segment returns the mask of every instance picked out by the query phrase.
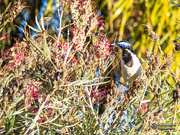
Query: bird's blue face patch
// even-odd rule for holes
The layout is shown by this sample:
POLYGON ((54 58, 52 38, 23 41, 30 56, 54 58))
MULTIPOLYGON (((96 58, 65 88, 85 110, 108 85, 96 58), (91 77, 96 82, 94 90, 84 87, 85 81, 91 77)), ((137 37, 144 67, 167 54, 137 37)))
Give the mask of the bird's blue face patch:
POLYGON ((117 43, 121 48, 127 48, 129 45, 130 44, 125 41, 121 41, 117 43))

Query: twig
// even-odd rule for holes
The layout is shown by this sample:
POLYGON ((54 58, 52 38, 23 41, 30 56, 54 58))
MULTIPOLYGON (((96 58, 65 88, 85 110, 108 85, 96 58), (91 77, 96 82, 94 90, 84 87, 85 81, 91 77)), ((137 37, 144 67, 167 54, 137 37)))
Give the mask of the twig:
POLYGON ((98 118, 94 110, 92 102, 90 95, 90 92, 88 91, 88 87, 86 87, 85 90, 88 96, 90 107, 92 112, 95 117, 96 121, 96 126, 98 123, 98 118))
POLYGON ((95 115, 95 114, 92 103, 90 95, 90 92, 88 91, 88 87, 86 87, 85 90, 88 96, 90 104, 91 112, 92 110, 93 115, 95 115))
MULTIPOLYGON (((166 59, 160 45, 157 40, 156 42, 157 44, 161 54, 162 54, 162 55, 164 59, 165 61, 166 59)), ((180 81, 180 80, 177 76, 173 71, 169 65, 168 67, 169 69, 177 80, 180 81)))
POLYGON ((63 13, 63 9, 60 14, 59 8, 58 7, 58 13, 60 21, 59 22, 59 28, 58 39, 58 43, 59 41, 61 36, 61 32, 62 28, 61 30, 62 21, 63 13))

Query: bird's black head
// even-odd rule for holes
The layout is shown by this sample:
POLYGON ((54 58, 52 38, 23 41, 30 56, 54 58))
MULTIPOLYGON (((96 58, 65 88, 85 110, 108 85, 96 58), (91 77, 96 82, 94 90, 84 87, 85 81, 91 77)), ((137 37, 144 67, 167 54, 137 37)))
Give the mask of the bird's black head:
POLYGON ((124 49, 128 49, 128 50, 132 51, 132 47, 128 42, 124 41, 119 41, 121 42, 114 43, 109 46, 113 46, 118 47, 120 48, 124 50, 124 49))
POLYGON ((111 44, 111 46, 113 46, 121 48, 123 50, 123 54, 121 55, 123 55, 123 59, 126 65, 130 67, 133 65, 132 57, 130 52, 133 51, 132 48, 132 47, 128 42, 124 41, 121 41, 114 44, 111 44))

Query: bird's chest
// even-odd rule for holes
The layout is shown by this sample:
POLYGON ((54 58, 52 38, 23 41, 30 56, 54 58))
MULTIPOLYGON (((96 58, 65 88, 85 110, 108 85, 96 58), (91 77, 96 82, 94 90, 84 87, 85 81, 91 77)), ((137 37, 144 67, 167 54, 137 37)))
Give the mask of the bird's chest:
POLYGON ((133 57, 133 65, 132 66, 128 66, 125 64, 123 58, 121 61, 121 72, 123 77, 125 81, 126 81, 130 80, 128 79, 132 77, 136 78, 140 73, 138 72, 141 70, 139 70, 141 66, 141 65, 137 57, 133 57))

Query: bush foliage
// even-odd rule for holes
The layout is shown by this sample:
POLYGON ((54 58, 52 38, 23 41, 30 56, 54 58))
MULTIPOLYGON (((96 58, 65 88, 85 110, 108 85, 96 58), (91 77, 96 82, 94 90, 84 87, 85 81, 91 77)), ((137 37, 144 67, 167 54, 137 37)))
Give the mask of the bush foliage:
MULTIPOLYGON (((111 66, 116 57, 116 52, 109 46, 114 40, 110 41, 105 33, 105 23, 97 13, 95 4, 89 0, 64 0, 60 2, 56 0, 56 7, 59 9, 58 13, 60 20, 57 34, 52 29, 47 27, 45 20, 46 18, 42 15, 39 21, 36 16, 35 22, 39 29, 36 29, 27 23, 24 28, 24 39, 17 39, 13 47, 5 50, 4 55, 1 56, 0 83, 0 134, 119 134, 160 134, 174 133, 178 134, 179 130, 179 120, 180 116, 179 111, 179 101, 178 96, 180 85, 178 76, 171 70, 171 65, 173 61, 172 57, 166 56, 161 47, 161 42, 166 40, 159 33, 155 33, 152 29, 154 25, 151 26, 144 23, 141 26, 148 31, 138 35, 131 33, 132 39, 143 39, 144 35, 148 39, 148 43, 157 46, 157 52, 144 48, 144 62, 143 60, 144 73, 143 80, 137 80, 127 87, 119 83, 119 78, 115 71, 113 76, 109 77, 109 73, 118 65, 111 66), (161 123, 168 124, 172 123, 176 125, 174 130, 161 130, 152 128, 152 124, 159 124, 161 123), (169 78, 164 78, 168 74, 174 81, 172 86, 169 82, 169 78), (32 29, 37 34, 31 35, 32 29)), ((125 5, 128 2, 124 2, 124 8, 129 12, 126 13, 132 13, 131 5, 125 5)), ((8 37, 8 32, 0 37, 0 41, 8 37)), ((140 42, 136 42, 134 46, 136 48, 140 42)), ((20 0, 19 7, 24 6, 20 0)), ((127 4, 132 4, 132 1, 127 4)), ((143 31, 139 30, 139 33, 143 31)))

